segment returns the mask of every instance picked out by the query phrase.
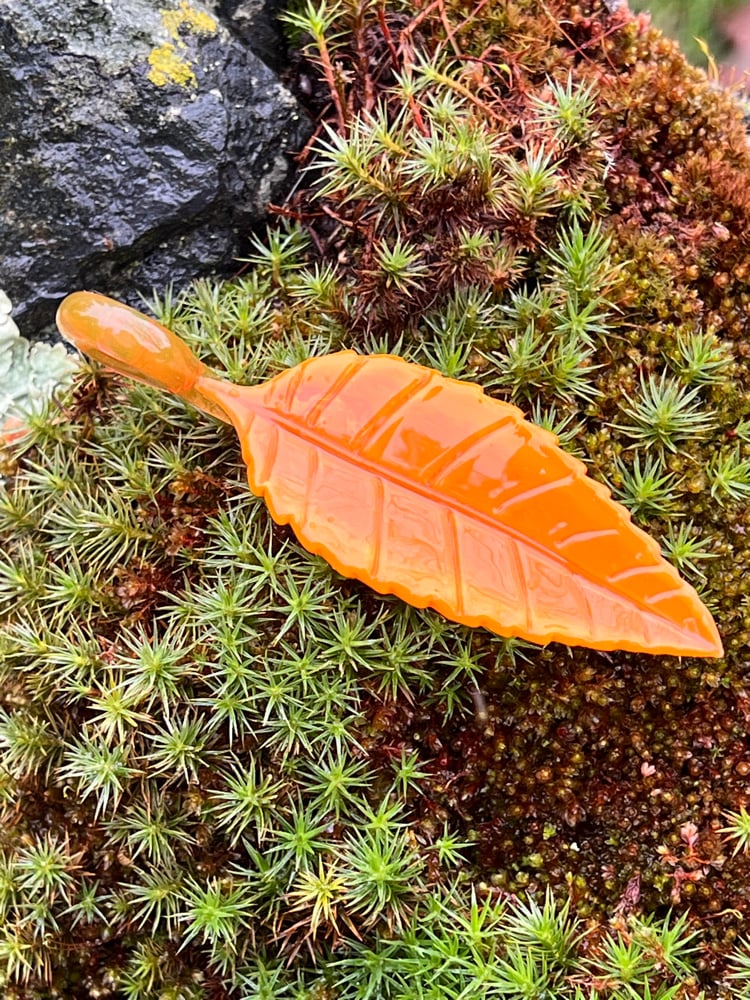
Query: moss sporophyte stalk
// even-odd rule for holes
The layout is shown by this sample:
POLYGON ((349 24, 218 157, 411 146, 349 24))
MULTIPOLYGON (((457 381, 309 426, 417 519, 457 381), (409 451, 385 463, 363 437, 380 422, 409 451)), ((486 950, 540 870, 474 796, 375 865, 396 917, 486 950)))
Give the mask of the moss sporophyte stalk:
POLYGON ((188 295, 159 297, 153 309, 217 375, 253 386, 301 361, 343 349, 396 354, 481 386, 554 432, 628 507, 715 614, 727 655, 715 662, 531 644, 464 627, 343 578, 301 547, 248 492, 233 429, 172 398, 84 363, 71 390, 28 419, 28 431, 6 457, 7 480, 0 498, 0 910, 3 993, 12 997, 377 998, 499 996, 585 998, 743 997, 749 983, 747 809, 750 803, 746 661, 748 638, 748 221, 750 156, 740 107, 685 62, 674 44, 614 5, 490 1, 474 8, 448 0, 416 10, 351 3, 296 9, 292 37, 322 69, 316 100, 328 126, 304 155, 304 182, 234 284, 199 283, 188 295))

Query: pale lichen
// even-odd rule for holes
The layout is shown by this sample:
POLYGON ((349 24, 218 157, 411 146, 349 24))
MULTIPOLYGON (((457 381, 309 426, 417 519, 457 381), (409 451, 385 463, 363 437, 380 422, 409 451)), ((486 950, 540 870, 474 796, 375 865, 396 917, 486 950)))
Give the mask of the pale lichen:
POLYGON ((42 343, 32 345, 20 335, 19 329, 11 316, 11 302, 5 293, 0 289, 0 427, 4 429, 15 425, 24 413, 37 408, 49 397, 56 386, 68 380, 76 365, 75 360, 61 344, 53 345, 42 343))

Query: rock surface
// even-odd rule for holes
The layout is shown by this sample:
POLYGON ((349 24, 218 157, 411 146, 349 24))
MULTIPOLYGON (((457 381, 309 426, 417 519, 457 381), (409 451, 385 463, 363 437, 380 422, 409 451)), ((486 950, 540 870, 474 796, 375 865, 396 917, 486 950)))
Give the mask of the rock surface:
POLYGON ((0 140, 4 153, 0 184, 0 283, 15 304, 14 314, 28 334, 50 322, 60 298, 77 287, 95 288, 131 301, 171 282, 179 288, 200 274, 230 267, 245 234, 264 218, 269 200, 280 197, 292 165, 290 155, 304 143, 311 126, 289 92, 242 38, 239 26, 252 24, 261 47, 273 48, 273 26, 260 29, 264 5, 225 2, 226 10, 196 2, 165 0, 160 8, 151 0, 71 0, 62 19, 57 0, 5 0, 0 7, 0 140))
POLYGON ((284 67, 284 46, 278 18, 285 7, 285 0, 218 0, 217 13, 267 65, 278 71, 284 67))

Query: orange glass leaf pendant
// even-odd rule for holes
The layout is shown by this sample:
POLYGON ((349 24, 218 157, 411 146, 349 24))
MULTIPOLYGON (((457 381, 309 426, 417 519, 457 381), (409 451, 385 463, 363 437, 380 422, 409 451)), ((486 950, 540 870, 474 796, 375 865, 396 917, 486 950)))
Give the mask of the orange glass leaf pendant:
POLYGON ((265 499, 276 522, 290 525, 307 550, 322 555, 339 572, 418 607, 431 607, 455 621, 543 644, 552 641, 601 649, 713 657, 722 656, 722 645, 713 619, 695 592, 661 556, 658 544, 633 524, 626 509, 612 500, 607 488, 589 478, 583 464, 560 449, 553 435, 526 421, 517 408, 486 396, 478 386, 445 378, 433 370, 388 355, 362 356, 348 350, 306 361, 259 386, 242 387, 214 378, 181 340, 155 321, 104 296, 80 291, 61 304, 57 324, 67 340, 112 369, 177 394, 199 408, 234 425, 240 438, 251 490, 265 499))

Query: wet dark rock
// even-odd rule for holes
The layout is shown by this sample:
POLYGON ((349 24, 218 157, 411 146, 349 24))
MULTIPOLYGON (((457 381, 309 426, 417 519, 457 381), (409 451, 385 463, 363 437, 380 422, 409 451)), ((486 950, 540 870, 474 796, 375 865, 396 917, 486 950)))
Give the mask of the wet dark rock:
POLYGON ((5 0, 0 7, 0 137, 4 166, 0 176, 0 283, 15 305, 14 316, 26 335, 50 322, 61 296, 79 287, 96 288, 130 301, 172 282, 178 289, 200 274, 230 269, 249 230, 263 220, 269 200, 281 198, 292 169, 291 154, 302 146, 311 126, 286 88, 240 36, 237 23, 254 24, 253 34, 271 51, 276 37, 270 20, 261 31, 263 4, 226 2, 228 16, 242 14, 245 19, 222 21, 220 11, 199 1, 155 5, 152 0, 72 0, 61 19, 57 0, 5 0))
POLYGON ((219 13, 222 18, 266 64, 281 72, 285 67, 285 48, 278 18, 285 7, 284 0, 219 0, 219 13))

